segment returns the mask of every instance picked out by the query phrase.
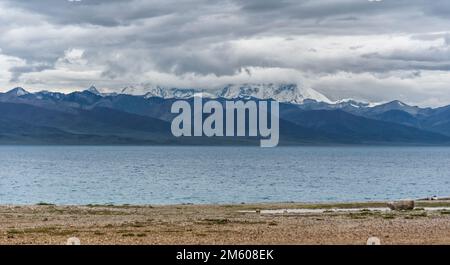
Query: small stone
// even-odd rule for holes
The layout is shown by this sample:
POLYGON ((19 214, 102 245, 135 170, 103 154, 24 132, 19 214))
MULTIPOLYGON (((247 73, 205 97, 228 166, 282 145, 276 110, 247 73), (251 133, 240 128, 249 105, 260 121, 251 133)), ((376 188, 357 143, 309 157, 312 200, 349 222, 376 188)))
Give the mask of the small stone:
POLYGON ((413 200, 404 200, 402 201, 398 201, 390 202, 386 205, 392 210, 413 210, 415 204, 413 200))
POLYGON ((66 245, 80 245, 81 243, 80 244, 80 239, 79 239, 76 237, 70 237, 72 238, 68 238, 67 241, 66 245))
POLYGON ((381 242, 379 238, 377 237, 369 237, 367 241, 367 245, 381 245, 381 242))

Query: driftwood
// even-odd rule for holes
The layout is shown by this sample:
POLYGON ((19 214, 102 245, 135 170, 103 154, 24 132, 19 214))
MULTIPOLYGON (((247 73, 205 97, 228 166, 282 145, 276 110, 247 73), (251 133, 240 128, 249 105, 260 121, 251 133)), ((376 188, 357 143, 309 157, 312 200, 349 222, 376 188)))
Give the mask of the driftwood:
POLYGON ((392 210, 413 210, 415 204, 413 200, 404 200, 402 201, 398 201, 390 202, 386 205, 392 210))

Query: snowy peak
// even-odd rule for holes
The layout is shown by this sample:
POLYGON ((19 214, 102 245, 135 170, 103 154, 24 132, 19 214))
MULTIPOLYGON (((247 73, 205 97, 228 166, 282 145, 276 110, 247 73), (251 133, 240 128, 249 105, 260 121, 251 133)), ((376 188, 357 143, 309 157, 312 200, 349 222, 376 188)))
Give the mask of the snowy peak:
POLYGON ((334 105, 337 107, 348 107, 361 108, 365 108, 370 106, 370 103, 356 100, 354 99, 349 98, 347 99, 343 99, 333 102, 333 106, 334 105))
POLYGON ((323 95, 316 91, 312 89, 301 89, 295 84, 244 84, 240 85, 229 85, 225 87, 219 95, 221 97, 230 99, 233 98, 248 98, 269 99, 273 99, 281 102, 301 104, 307 99, 311 99, 320 102, 330 102, 330 100, 323 95))
POLYGON ((132 85, 124 87, 120 92, 122 94, 133 95, 142 96, 148 93, 154 93, 158 92, 158 86, 151 86, 143 84, 139 84, 137 85, 132 85))
POLYGON ((41 91, 40 91, 36 93, 35 94, 37 99, 54 99, 58 100, 64 97, 64 94, 59 92, 53 92, 45 90, 41 91))
POLYGON ((86 91, 96 95, 102 96, 102 93, 98 91, 98 90, 93 84, 92 86, 85 90, 86 91))
POLYGON ((145 96, 147 98, 151 97, 172 98, 176 98, 183 99, 192 97, 196 94, 201 93, 204 97, 211 98, 215 98, 220 97, 230 99, 234 99, 241 98, 246 99, 250 98, 265 99, 273 99, 281 102, 301 104, 304 100, 309 99, 317 101, 330 103, 330 100, 318 92, 312 89, 301 89, 295 84, 252 84, 228 85, 221 89, 206 89, 184 88, 164 88, 164 87, 141 84, 125 87, 121 92, 122 94, 141 95, 145 96))
POLYGON ((93 84, 92 86, 82 92, 89 92, 93 94, 102 97, 115 96, 118 94, 115 92, 100 92, 93 84))
POLYGON ((146 98, 153 97, 159 97, 167 99, 174 98, 179 99, 183 99, 193 97, 195 94, 203 92, 201 90, 193 89, 189 89, 169 88, 164 88, 158 87, 158 88, 148 92, 145 95, 146 98))
POLYGON ((416 106, 411 106, 402 102, 398 100, 394 100, 386 103, 375 106, 374 108, 380 110, 378 111, 384 112, 392 110, 401 110, 408 113, 412 115, 415 115, 419 113, 420 112, 420 108, 416 106))
POLYGON ((5 93, 11 96, 15 96, 19 97, 25 95, 30 94, 30 93, 21 87, 17 87, 5 93))
POLYGON ((384 105, 388 105, 394 108, 401 108, 405 107, 409 106, 408 107, 410 106, 406 104, 398 100, 394 100, 394 101, 389 102, 384 105))
POLYGON ((121 90, 121 94, 126 94, 139 96, 143 96, 146 98, 154 97, 158 97, 166 99, 175 98, 183 99, 192 97, 197 93, 203 92, 204 91, 199 89, 177 88, 169 88, 147 84, 140 84, 128 86, 121 90))

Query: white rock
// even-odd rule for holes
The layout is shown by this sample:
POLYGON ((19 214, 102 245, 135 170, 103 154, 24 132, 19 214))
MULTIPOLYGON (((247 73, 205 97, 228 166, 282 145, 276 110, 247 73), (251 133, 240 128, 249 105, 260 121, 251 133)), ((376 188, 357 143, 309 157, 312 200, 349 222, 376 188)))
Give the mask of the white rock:
POLYGON ((367 245, 381 245, 381 242, 379 238, 377 237, 369 237, 367 241, 367 245))
POLYGON ((80 244, 80 239, 76 237, 70 237, 72 238, 68 238, 67 241, 66 245, 80 245, 81 243, 80 244))

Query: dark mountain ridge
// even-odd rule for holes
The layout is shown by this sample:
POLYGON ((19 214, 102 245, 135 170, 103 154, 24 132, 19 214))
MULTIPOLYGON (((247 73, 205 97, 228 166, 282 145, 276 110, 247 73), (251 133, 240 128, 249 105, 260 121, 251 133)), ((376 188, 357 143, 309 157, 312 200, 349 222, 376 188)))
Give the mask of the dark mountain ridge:
MULTIPOLYGON (((212 144, 246 144, 255 145, 259 143, 258 138, 244 137, 193 137, 175 138, 170 131, 170 123, 174 116, 169 110, 176 98, 165 98, 154 96, 139 96, 124 94, 101 94, 94 86, 87 90, 68 94, 44 91, 31 94, 22 88, 16 88, 5 93, 0 93, 0 144, 7 144, 212 144)), ((435 109, 410 106, 399 101, 374 106, 354 101, 328 103, 307 99, 302 104, 285 102, 280 104, 280 144, 294 145, 299 144, 392 144, 425 145, 446 145, 450 143, 450 106, 435 109)), ((217 98, 222 103, 229 99, 217 98)), ((192 103, 193 98, 186 98, 192 103)), ((246 99, 260 100, 252 97, 246 99)))

